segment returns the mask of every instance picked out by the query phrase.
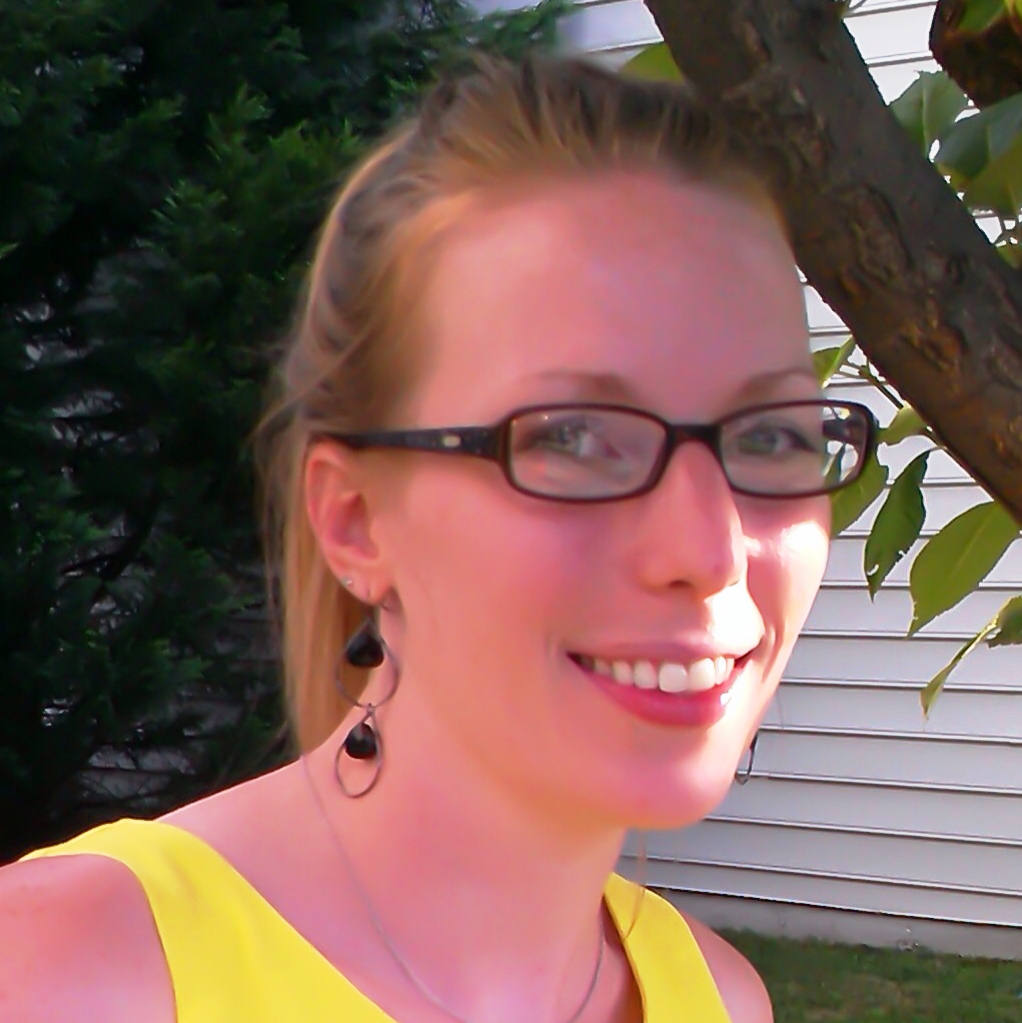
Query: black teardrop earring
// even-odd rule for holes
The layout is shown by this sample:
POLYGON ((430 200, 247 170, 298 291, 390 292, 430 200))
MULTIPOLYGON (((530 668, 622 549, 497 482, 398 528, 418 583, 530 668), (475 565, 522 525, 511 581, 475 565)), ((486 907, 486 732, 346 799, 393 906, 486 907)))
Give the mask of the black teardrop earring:
POLYGON ((385 660, 385 649, 380 635, 373 618, 369 617, 350 638, 345 645, 344 654, 345 659, 349 665, 362 669, 369 669, 379 667, 385 660))
POLYGON ((346 737, 343 744, 344 752, 353 759, 360 760, 370 760, 379 755, 379 742, 376 732, 370 722, 374 717, 367 713, 366 717, 352 728, 346 737))

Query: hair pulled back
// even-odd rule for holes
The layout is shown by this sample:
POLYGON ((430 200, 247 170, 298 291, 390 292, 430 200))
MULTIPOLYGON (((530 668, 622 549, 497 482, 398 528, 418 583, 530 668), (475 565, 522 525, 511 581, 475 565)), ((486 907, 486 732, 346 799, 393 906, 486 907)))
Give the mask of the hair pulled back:
MULTIPOLYGON (((337 692, 336 677, 345 640, 362 621, 366 611, 334 578, 320 552, 306 516, 303 489, 305 458, 311 441, 322 432, 362 430, 384 426, 401 397, 414 383, 415 349, 413 341, 416 291, 424 272, 424 252, 473 194, 517 180, 628 169, 662 172, 682 180, 701 181, 769 203, 769 192, 698 98, 686 86, 623 77, 577 59, 533 57, 516 64, 480 57, 471 73, 442 80, 424 99, 418 115, 390 136, 358 166, 335 199, 324 224, 277 382, 279 394, 262 428, 262 463, 266 493, 266 534, 270 574, 281 614, 281 636, 288 704, 299 747, 307 750, 327 738, 349 708, 337 692)), ((345 690, 358 694, 365 680, 345 674, 345 690)))

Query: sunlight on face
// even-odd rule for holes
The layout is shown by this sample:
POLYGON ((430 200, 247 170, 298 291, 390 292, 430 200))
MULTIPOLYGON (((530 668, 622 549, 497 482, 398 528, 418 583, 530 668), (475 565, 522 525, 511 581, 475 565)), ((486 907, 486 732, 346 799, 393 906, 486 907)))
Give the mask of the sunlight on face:
MULTIPOLYGON (((656 490, 640 497, 603 504, 568 505, 518 494, 490 461, 420 455, 400 458, 400 487, 378 524, 403 610, 402 661, 424 707, 478 768, 536 803, 572 808, 628 825, 673 826, 696 820, 721 799, 774 689, 821 580, 827 553, 828 501, 823 498, 772 501, 733 495, 712 453, 700 444, 686 444, 675 454, 656 490), (651 713, 622 698, 619 684, 586 669, 598 659, 681 663, 700 676, 715 659, 741 658, 727 704, 715 714, 651 713)), ((482 201, 441 244, 422 308, 426 369, 400 422, 417 426, 488 425, 520 406, 553 402, 610 401, 646 410, 673 421, 707 422, 751 404, 819 396, 811 371, 802 295, 790 252, 772 216, 741 199, 698 185, 672 183, 655 175, 621 174, 520 187, 482 201)))

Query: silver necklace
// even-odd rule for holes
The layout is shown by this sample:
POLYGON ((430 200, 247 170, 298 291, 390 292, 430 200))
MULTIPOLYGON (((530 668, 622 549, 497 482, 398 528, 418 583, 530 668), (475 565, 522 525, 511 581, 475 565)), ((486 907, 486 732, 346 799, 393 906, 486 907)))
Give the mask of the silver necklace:
MULTIPOLYGON (((373 928, 395 962, 410 983, 428 1001, 458 1023, 471 1023, 444 1004, 416 975, 391 941, 377 915, 371 900, 359 881, 349 858, 329 819, 322 801, 309 772, 305 757, 301 755, 300 760, 306 781, 340 858, 364 906, 373 928)), ((606 934, 601 924, 600 941, 596 965, 588 988, 580 1004, 565 1023, 576 1023, 588 1005, 596 989, 602 969, 606 944, 606 934)))

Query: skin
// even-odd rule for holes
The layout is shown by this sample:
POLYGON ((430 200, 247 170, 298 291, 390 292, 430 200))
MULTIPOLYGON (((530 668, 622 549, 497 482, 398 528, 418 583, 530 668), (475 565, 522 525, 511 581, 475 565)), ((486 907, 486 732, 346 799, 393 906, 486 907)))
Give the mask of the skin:
MULTIPOLYGON (((710 451, 691 443, 677 451, 656 490, 633 500, 581 507, 542 501, 512 491, 496 465, 475 459, 388 452, 356 454, 322 442, 309 453, 306 481, 308 515, 330 568, 369 603, 383 602, 382 631, 401 668, 399 694, 379 712, 387 751, 385 776, 369 798, 348 802, 332 780, 332 758, 354 715, 300 768, 291 766, 188 807, 168 818, 214 845, 336 966, 396 1020, 451 1023, 410 986, 374 933, 330 831, 343 836, 347 856, 395 945, 445 1004, 473 1023, 568 1019, 588 986, 601 925, 610 942, 599 985, 580 1023, 636 1023, 639 1001, 620 943, 602 914, 601 893, 628 827, 680 827, 702 818, 722 799, 773 692, 818 588, 826 562, 829 508, 826 498, 769 501, 733 495, 710 451), (643 722, 606 697, 566 655, 664 643, 752 653, 723 718, 710 727, 688 728, 643 722), (322 798, 325 818, 310 797, 309 780, 322 798)), ((614 400, 682 421, 708 421, 757 401, 815 396, 802 298, 790 252, 773 217, 737 197, 651 175, 621 174, 504 189, 477 201, 438 246, 420 311, 423 373, 398 418, 407 425, 444 426, 494 422, 516 406, 553 401, 614 400)), ((16 865, 0 873, 0 947, 16 933, 23 952, 0 962, 0 1018, 34 1019, 173 1019, 173 997, 155 933, 136 882, 120 866, 91 856, 16 865)), ((735 1023, 762 1023, 772 1018, 765 990, 749 964, 709 930, 691 923, 735 1023)), ((369 685, 377 695, 394 681, 386 664, 369 685)))

